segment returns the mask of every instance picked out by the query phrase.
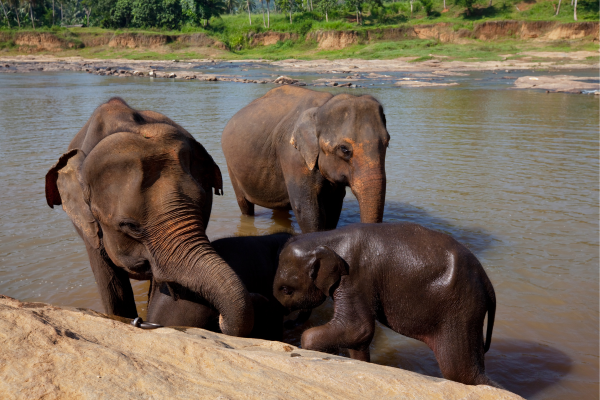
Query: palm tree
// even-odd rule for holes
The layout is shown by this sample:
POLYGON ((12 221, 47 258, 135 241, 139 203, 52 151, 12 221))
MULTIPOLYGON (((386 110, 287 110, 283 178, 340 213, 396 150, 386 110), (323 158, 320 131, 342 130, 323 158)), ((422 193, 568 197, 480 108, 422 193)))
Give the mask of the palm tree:
POLYGON ((263 0, 260 0, 261 6, 262 15, 263 19, 263 26, 266 27, 265 16, 264 11, 263 0))
POLYGON ((34 16, 33 11, 33 7, 35 6, 36 2, 36 0, 27 0, 25 1, 29 4, 29 8, 32 25, 33 29, 35 30, 34 16))
POLYGON ((270 4, 270 0, 266 0, 267 6, 267 27, 270 28, 270 10, 269 12, 270 4))
POLYGON ((18 25, 19 29, 21 27, 20 23, 19 14, 20 4, 20 0, 8 0, 7 4, 13 8, 14 9, 18 25))
POLYGON ((0 6, 1 6, 5 16, 5 18, 8 24, 8 27, 11 28, 10 23, 10 21, 8 17, 7 13, 1 0, 0 1, 0 6))

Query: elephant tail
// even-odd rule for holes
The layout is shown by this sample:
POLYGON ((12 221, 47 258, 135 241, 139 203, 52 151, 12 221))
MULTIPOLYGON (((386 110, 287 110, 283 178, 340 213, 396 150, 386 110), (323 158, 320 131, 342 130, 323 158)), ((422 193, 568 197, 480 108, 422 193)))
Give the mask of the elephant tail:
POLYGON ((494 289, 488 277, 485 274, 484 284, 487 297, 487 311, 488 317, 487 324, 487 328, 484 347, 484 354, 489 350, 491 343, 493 327, 495 318, 496 306, 496 298, 494 289))

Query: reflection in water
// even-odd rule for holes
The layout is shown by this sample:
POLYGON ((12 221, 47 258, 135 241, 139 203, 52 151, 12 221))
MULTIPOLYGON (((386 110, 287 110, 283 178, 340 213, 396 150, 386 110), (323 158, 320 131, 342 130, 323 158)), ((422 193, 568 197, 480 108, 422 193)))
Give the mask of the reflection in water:
MULTIPOLYGON (((598 99, 587 96, 503 90, 495 75, 475 72, 454 89, 401 89, 388 87, 366 90, 384 104, 391 141, 386 160, 387 190, 384 221, 412 221, 450 234, 475 252, 495 286, 498 306, 491 349, 485 358, 488 374, 507 388, 531 399, 598 398, 598 237, 599 162, 598 157, 598 99)), ((119 95, 136 108, 159 110, 189 130, 208 150, 223 172, 225 195, 215 197, 208 233, 211 240, 226 236, 271 233, 283 230, 300 231, 291 212, 273 212, 257 206, 255 218, 241 216, 232 190, 220 144, 220 132, 234 113, 273 86, 226 83, 154 81, 70 73, 39 75, 1 74, 0 84, 0 293, 26 301, 42 301, 60 305, 102 309, 84 247, 63 210, 47 208, 44 196, 44 176, 100 102, 119 95)), ((372 347, 373 361, 439 377, 439 367, 427 346, 378 326, 372 347)), ((287 333, 285 339, 297 344, 302 328, 325 323, 332 313, 329 301, 314 312, 306 326, 287 333)), ((360 221, 358 205, 349 190, 340 219, 340 226, 360 221)), ((145 316, 148 282, 132 282, 140 315, 145 316)), ((326 88, 338 94, 345 89, 326 88)))
POLYGON ((238 227, 235 236, 250 236, 271 234, 284 231, 287 232, 294 232, 294 229, 292 225, 292 215, 290 211, 286 210, 268 210, 255 206, 256 210, 256 216, 247 216, 240 213, 238 227), (254 223, 258 220, 263 223, 266 223, 266 229, 257 227, 254 223))

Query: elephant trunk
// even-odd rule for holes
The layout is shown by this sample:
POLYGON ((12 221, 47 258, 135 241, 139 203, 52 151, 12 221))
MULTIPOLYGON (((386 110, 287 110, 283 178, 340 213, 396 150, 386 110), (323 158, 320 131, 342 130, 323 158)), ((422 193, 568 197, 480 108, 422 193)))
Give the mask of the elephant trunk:
POLYGON ((248 336, 253 328, 254 314, 250 295, 240 279, 231 268, 215 251, 204 233, 201 212, 191 213, 188 208, 185 213, 170 213, 154 225, 152 238, 149 242, 150 251, 154 257, 152 269, 154 279, 159 282, 166 282, 178 284, 200 295, 210 303, 220 314, 220 325, 223 333, 233 336, 248 336))
POLYGON ((383 164, 380 168, 369 168, 366 173, 358 174, 352 181, 350 186, 359 203, 361 219, 361 223, 382 223, 385 202, 386 188, 386 176, 383 164))

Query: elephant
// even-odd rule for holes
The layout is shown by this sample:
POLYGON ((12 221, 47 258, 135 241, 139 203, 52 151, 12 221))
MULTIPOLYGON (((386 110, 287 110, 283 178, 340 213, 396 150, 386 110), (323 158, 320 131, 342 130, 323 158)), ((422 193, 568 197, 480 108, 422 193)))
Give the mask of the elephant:
POLYGON ((120 98, 113 98, 98 107, 69 145, 68 150, 47 173, 45 189, 48 206, 62 205, 85 244, 105 313, 134 319, 137 315, 130 279, 174 283, 200 294, 222 314, 221 329, 225 334, 244 337, 251 332, 254 318, 251 298, 240 279, 212 247, 205 233, 212 207, 212 190, 222 195, 222 173, 208 152, 183 128, 162 114, 152 111, 136 111, 120 98))
MULTIPOLYGON (((254 328, 248 337, 270 340, 282 340, 284 311, 280 303, 273 297, 273 280, 278 266, 279 254, 284 244, 293 236, 288 233, 282 232, 263 236, 228 237, 211 242, 217 254, 223 258, 239 277, 253 298, 254 302, 254 328)), ((150 292, 147 320, 165 326, 187 326, 203 328, 211 330, 218 330, 218 323, 219 313, 199 295, 172 284, 157 284, 153 282, 150 292)))
POLYGON ((494 289, 481 264, 469 250, 450 236, 413 223, 362 224, 358 222, 336 230, 299 235, 290 239, 280 254, 279 266, 274 281, 274 295, 287 310, 314 308, 332 296, 334 313, 329 323, 303 331, 301 339, 302 348, 337 354, 340 348, 347 348, 352 358, 370 362, 369 345, 373 338, 376 320, 398 333, 425 343, 433 350, 444 378, 466 384, 499 386, 485 375, 484 354, 490 347, 496 307, 496 299, 494 289), (488 316, 486 339, 484 344, 483 326, 486 311, 488 316))
POLYGON ((337 226, 346 192, 346 186, 350 186, 359 203, 361 222, 370 223, 381 222, 384 209, 386 186, 385 157, 390 138, 382 105, 370 95, 356 96, 348 94, 337 95, 287 85, 271 90, 236 113, 227 124, 222 135, 222 147, 236 198, 243 215, 254 215, 254 204, 271 209, 292 209, 303 233, 333 229, 337 226))

